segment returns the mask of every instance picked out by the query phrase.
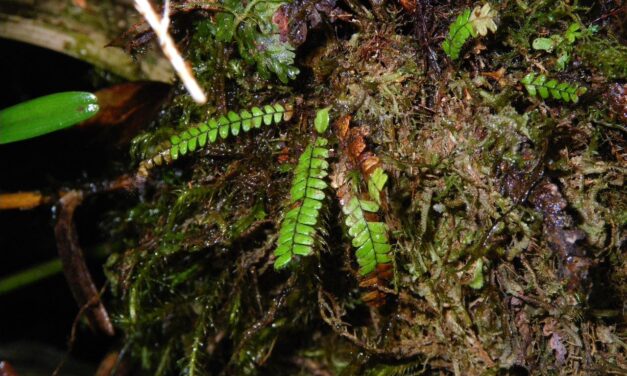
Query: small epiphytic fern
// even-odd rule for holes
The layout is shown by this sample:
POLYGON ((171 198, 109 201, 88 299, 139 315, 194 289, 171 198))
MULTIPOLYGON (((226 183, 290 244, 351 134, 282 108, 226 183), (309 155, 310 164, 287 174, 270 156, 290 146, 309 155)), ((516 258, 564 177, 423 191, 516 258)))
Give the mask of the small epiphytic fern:
POLYGON ((449 32, 445 40, 442 44, 443 51, 453 60, 459 59, 461 49, 468 39, 480 35, 485 37, 489 31, 496 32, 497 26, 494 20, 496 16, 496 11, 491 8, 489 3, 485 3, 482 7, 478 6, 472 10, 468 9, 464 10, 449 27, 449 32))
POLYGON ((564 82, 561 83, 554 79, 549 80, 544 74, 538 74, 531 72, 524 77, 520 82, 524 85, 529 95, 533 97, 539 94, 542 99, 548 99, 549 97, 566 102, 572 101, 573 103, 577 103, 580 95, 583 95, 587 90, 586 88, 564 82))
POLYGON ((362 299, 369 304, 376 306, 383 305, 386 296, 377 288, 384 286, 391 277, 391 259, 390 255, 391 247, 388 236, 388 227, 380 218, 379 212, 384 202, 383 190, 388 178, 381 166, 379 158, 367 149, 364 138, 367 132, 361 128, 349 128, 350 116, 345 116, 336 121, 336 130, 343 153, 334 171, 333 182, 345 217, 345 221, 352 244, 356 249, 356 258, 359 266, 360 286, 369 291, 362 295, 362 299), (347 171, 359 169, 362 179, 349 179, 347 171), (367 188, 367 192, 361 190, 365 181, 367 188))
POLYGON ((356 257, 359 267, 359 272, 361 276, 365 276, 373 272, 378 265, 387 264, 391 262, 389 255, 391 248, 387 234, 387 225, 383 222, 375 221, 366 217, 369 216, 374 217, 380 208, 378 204, 365 198, 359 198, 353 194, 342 210, 346 216, 345 223, 348 228, 348 232, 352 239, 352 244, 356 249, 356 257))
POLYGON ((154 166, 159 166, 165 163, 168 164, 186 154, 206 146, 209 143, 213 143, 220 138, 225 140, 229 135, 238 136, 240 131, 247 132, 254 128, 259 128, 263 125, 277 124, 283 121, 288 121, 292 115, 292 108, 290 104, 283 105, 277 103, 254 108, 248 110, 243 110, 238 113, 230 111, 225 115, 217 118, 212 118, 206 122, 194 126, 174 135, 163 145, 161 150, 153 156, 140 163, 138 174, 145 177, 154 166))
MULTIPOLYGON (((276 259, 273 266, 278 270, 287 266, 295 256, 307 256, 312 254, 319 214, 326 196, 324 191, 328 186, 324 179, 327 177, 329 151, 327 148, 328 140, 319 136, 315 141, 309 144, 301 155, 295 170, 290 192, 292 208, 287 212, 282 222, 277 243, 277 247, 274 252, 276 259)), ((315 123, 316 129, 319 133, 324 133, 328 125, 328 108, 318 111, 315 123)))

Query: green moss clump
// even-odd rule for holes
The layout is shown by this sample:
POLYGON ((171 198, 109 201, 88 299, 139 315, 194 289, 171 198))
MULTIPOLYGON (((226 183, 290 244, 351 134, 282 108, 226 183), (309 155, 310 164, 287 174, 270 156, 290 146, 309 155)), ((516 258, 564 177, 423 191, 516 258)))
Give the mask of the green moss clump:
POLYGON ((579 45, 576 50, 586 65, 597 70, 608 80, 627 80, 627 46, 608 36, 605 37, 592 37, 579 45))
MULTIPOLYGON (((464 373, 469 375, 508 374, 524 369, 541 374, 602 374, 627 368, 627 356, 621 334, 626 259, 621 251, 625 236, 624 129, 608 112, 608 104, 595 85, 625 78, 624 50, 603 27, 593 36, 573 40, 572 58, 557 72, 555 55, 530 47, 535 38, 564 33, 570 24, 590 25, 594 16, 570 2, 541 0, 493 3, 500 15, 498 32, 464 45, 463 59, 450 66, 438 46, 441 40, 423 30, 421 18, 389 1, 387 10, 354 1, 340 2, 302 0, 290 2, 285 23, 267 25, 280 2, 245 11, 225 0, 239 18, 219 12, 197 22, 189 53, 202 84, 211 90, 209 104, 198 108, 179 90, 155 129, 136 139, 136 154, 140 157, 175 132, 215 115, 290 97, 296 105, 296 120, 207 146, 205 150, 153 173, 142 192, 143 201, 120 224, 130 250, 110 257, 107 272, 114 288, 118 321, 131 362, 147 374, 364 374, 383 375, 464 373), (390 286, 378 286, 389 303, 378 309, 363 303, 358 283, 358 270, 342 220, 340 203, 330 200, 322 211, 313 254, 279 273, 272 267, 279 223, 284 216, 292 173, 313 132, 315 110, 328 107, 332 120, 351 114, 350 127, 365 140, 354 148, 376 155, 389 178, 382 193, 381 218, 390 230, 394 274, 390 286), (241 44, 253 28, 265 38, 280 38, 280 34, 308 30, 308 37, 288 63, 302 70, 297 81, 284 80, 287 68, 267 63, 268 75, 261 72, 258 59, 269 59, 265 43, 241 44), (520 81, 531 70, 590 89, 576 103, 531 100, 520 81)), ((464 8, 432 3, 423 13, 427 25, 440 37, 464 8)), ((331 177, 341 168, 344 136, 329 127, 331 177)))

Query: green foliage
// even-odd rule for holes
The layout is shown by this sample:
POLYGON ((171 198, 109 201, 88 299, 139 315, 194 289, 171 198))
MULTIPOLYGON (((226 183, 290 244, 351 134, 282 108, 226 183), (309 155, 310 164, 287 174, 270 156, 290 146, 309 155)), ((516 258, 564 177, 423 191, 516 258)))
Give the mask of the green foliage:
POLYGON ((203 147, 208 143, 214 143, 219 137, 225 139, 230 135, 237 136, 241 131, 246 132, 253 128, 259 128, 262 124, 269 125, 273 123, 278 123, 283 120, 286 110, 281 104, 274 104, 261 107, 253 107, 250 111, 244 110, 239 113, 229 111, 226 116, 211 119, 207 122, 188 129, 170 138, 171 145, 170 150, 170 154, 173 160, 178 159, 180 155, 185 155, 188 151, 192 152, 199 148, 203 147))
POLYGON ((460 15, 456 19, 450 26, 448 35, 442 45, 444 52, 453 60, 458 60, 461 49, 468 39, 480 35, 485 37, 489 31, 496 32, 497 26, 494 20, 496 16, 496 12, 492 10, 488 2, 481 7, 477 6, 473 10, 467 9, 460 15))
POLYGON ((153 166, 176 160, 181 156, 215 142, 220 138, 225 140, 229 135, 238 136, 240 131, 247 132, 254 128, 260 128, 262 124, 269 125, 289 120, 292 113, 291 105, 282 105, 277 103, 273 105, 266 105, 262 107, 254 107, 250 110, 243 110, 238 113, 231 111, 218 118, 212 118, 206 122, 187 129, 175 135, 171 136, 169 145, 151 158, 140 163, 140 174, 145 175, 153 166))
POLYGON ((371 197, 379 204, 381 203, 381 192, 388 179, 387 175, 381 167, 377 167, 371 175, 367 182, 368 186, 368 192, 371 197))
POLYGON ((572 45, 575 41, 583 36, 583 32, 581 32, 581 25, 577 23, 572 23, 565 32, 563 36, 559 35, 552 35, 549 37, 540 37, 535 39, 532 43, 532 47, 536 50, 543 50, 551 53, 554 49, 564 45, 572 45))
POLYGON ((0 111, 0 145, 32 138, 46 134, 69 127, 88 119, 97 114, 99 110, 98 101, 94 94, 87 92, 62 92, 41 97, 15 105, 0 111))
POLYGON ((287 83, 289 79, 294 79, 299 72, 297 68, 293 66, 295 55, 293 48, 290 44, 281 42, 276 25, 272 23, 272 18, 276 10, 285 3, 284 1, 268 0, 270 1, 253 0, 247 3, 239 0, 223 0, 222 5, 226 11, 217 13, 213 30, 216 41, 228 43, 235 41, 240 55, 248 64, 256 64, 257 70, 262 77, 269 78, 271 73, 275 73, 281 82, 287 83))
POLYGON ((280 230, 276 248, 274 252, 276 259, 273 267, 278 270, 287 266, 296 255, 307 256, 313 252, 314 237, 316 233, 316 226, 318 222, 319 212, 322 207, 322 202, 326 196, 323 190, 327 188, 327 183, 323 180, 328 174, 329 163, 325 160, 329 157, 329 152, 326 146, 329 142, 324 138, 316 138, 315 143, 309 144, 299 159, 294 175, 290 192, 293 208, 286 213, 280 230))
POLYGON ((387 231, 387 225, 383 222, 374 222, 366 220, 366 213, 377 213, 379 210, 379 206, 376 202, 357 198, 356 196, 352 196, 348 202, 342 209, 346 216, 345 223, 348 228, 348 232, 352 239, 352 244, 356 249, 356 256, 359 267, 359 272, 361 276, 366 275, 374 271, 377 265, 390 263, 391 261, 389 254, 391 247, 388 240, 387 231))
POLYGON ((314 126, 316 130, 319 134, 321 134, 325 133, 328 128, 330 119, 329 118, 329 113, 330 107, 326 107, 317 111, 316 116, 314 122, 314 126))
POLYGON ((535 97, 538 93, 542 99, 548 99, 549 97, 566 102, 572 101, 573 103, 577 103, 580 95, 584 94, 588 90, 584 87, 574 86, 564 82, 561 83, 554 79, 548 80, 546 76, 542 74, 538 74, 531 72, 524 77, 521 82, 525 87, 530 96, 535 97))
POLYGON ((578 44, 576 51, 586 65, 599 71, 609 80, 627 80, 627 45, 622 44, 617 40, 610 36, 599 37, 594 36, 578 44))
POLYGON ((470 37, 475 37, 476 34, 469 20, 471 13, 470 9, 466 9, 462 14, 458 16, 454 22, 449 26, 449 33, 442 45, 444 52, 453 60, 458 59, 462 47, 470 37))
POLYGON ((557 59, 555 65, 556 70, 560 71, 564 70, 571 57, 574 43, 585 36, 591 35, 597 31, 597 29, 593 27, 583 30, 581 25, 578 23, 571 23, 563 35, 552 35, 549 37, 540 37, 533 40, 532 47, 535 50, 542 50, 550 53, 555 50, 557 54, 557 59))
POLYGON ((475 263, 472 276, 472 280, 470 281, 469 286, 474 289, 480 289, 484 286, 485 282, 485 279, 483 273, 483 261, 480 257, 475 263))

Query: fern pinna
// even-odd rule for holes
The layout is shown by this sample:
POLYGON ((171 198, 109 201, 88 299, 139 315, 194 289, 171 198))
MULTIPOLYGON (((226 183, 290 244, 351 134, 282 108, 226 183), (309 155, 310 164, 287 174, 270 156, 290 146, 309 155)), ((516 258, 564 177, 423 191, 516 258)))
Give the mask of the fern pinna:
POLYGON ((226 115, 214 118, 185 130, 171 137, 169 142, 166 142, 158 153, 139 164, 138 174, 145 178, 153 167, 171 163, 181 156, 194 151, 218 140, 218 135, 221 139, 225 139, 230 135, 237 136, 241 131, 246 132, 254 128, 259 128, 263 125, 277 124, 283 121, 287 121, 291 118, 293 111, 291 104, 282 105, 277 103, 254 108, 248 110, 243 110, 238 113, 229 111, 226 115))
POLYGON ((294 175, 290 192, 292 208, 286 213, 281 226, 277 246, 274 252, 276 258, 274 266, 277 270, 286 267, 295 256, 309 256, 313 251, 313 246, 319 214, 325 195, 324 191, 328 185, 323 179, 327 176, 329 151, 326 146, 329 142, 324 138, 318 137, 314 142, 308 145, 300 157, 294 175))

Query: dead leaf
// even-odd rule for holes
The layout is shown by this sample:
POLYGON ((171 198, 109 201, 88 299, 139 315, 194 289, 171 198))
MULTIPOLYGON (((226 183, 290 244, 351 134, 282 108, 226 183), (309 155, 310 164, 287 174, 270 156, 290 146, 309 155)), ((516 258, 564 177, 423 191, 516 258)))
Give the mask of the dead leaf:
POLYGON ((497 12, 491 8, 490 4, 486 3, 482 7, 478 6, 474 8, 470 17, 469 20, 473 26, 477 34, 482 36, 486 36, 489 30, 495 33, 497 29, 497 26, 494 20, 497 14, 497 12))

